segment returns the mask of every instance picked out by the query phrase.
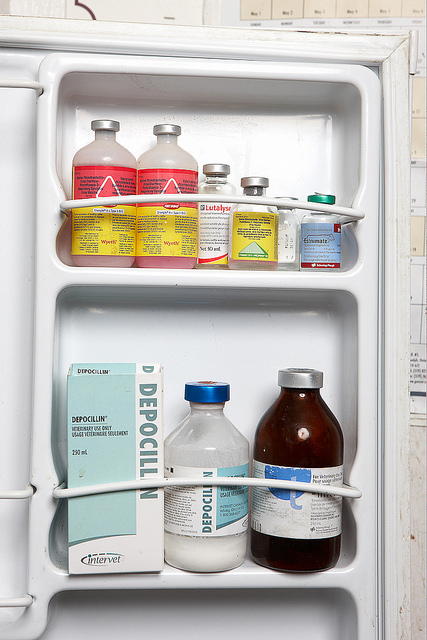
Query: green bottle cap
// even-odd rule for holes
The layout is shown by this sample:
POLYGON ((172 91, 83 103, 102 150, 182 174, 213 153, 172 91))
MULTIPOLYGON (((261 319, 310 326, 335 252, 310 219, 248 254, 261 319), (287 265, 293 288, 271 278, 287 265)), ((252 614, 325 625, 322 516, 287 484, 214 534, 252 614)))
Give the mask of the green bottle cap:
POLYGON ((307 199, 310 202, 322 203, 327 204, 335 204, 335 196, 333 195, 322 194, 316 193, 317 194, 309 195, 307 199))

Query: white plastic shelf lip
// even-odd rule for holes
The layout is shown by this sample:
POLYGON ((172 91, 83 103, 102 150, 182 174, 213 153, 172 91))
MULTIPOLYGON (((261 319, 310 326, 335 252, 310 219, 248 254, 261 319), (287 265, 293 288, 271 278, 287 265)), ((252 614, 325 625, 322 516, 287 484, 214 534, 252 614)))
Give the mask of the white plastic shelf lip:
POLYGON ((288 207, 292 209, 314 210, 319 212, 339 215, 352 220, 361 220, 366 216, 361 210, 335 205, 331 205, 319 203, 295 200, 285 198, 257 196, 241 196, 231 195, 223 196, 212 194, 204 195, 196 194, 166 195, 167 194, 151 194, 149 195, 123 196, 100 198, 92 198, 69 200, 65 201, 60 204, 60 210, 67 214, 71 209, 99 206, 125 205, 159 202, 195 202, 249 204, 259 204, 269 206, 279 206, 288 207))
POLYGON ((26 489, 20 490, 8 490, 4 491, 0 490, 0 499, 13 499, 11 500, 20 499, 26 499, 32 497, 35 491, 33 485, 28 485, 26 489))
POLYGON ((33 604, 33 598, 30 594, 22 597, 8 598, 0 598, 0 608, 4 608, 23 607, 27 608, 33 604))
POLYGON ((347 485, 339 486, 323 485, 311 483, 273 479, 257 478, 238 478, 234 477, 206 478, 183 477, 173 479, 165 478, 161 479, 126 481, 71 488, 66 488, 64 483, 53 489, 53 498, 70 498, 85 495, 94 495, 104 493, 150 488, 160 488, 178 486, 244 486, 276 488, 293 491, 300 491, 333 495, 351 498, 361 498, 362 492, 358 489, 347 485))
POLYGON ((10 79, 0 78, 0 88, 16 88, 31 89, 36 91, 38 98, 43 92, 43 87, 40 83, 36 81, 17 79, 10 79))

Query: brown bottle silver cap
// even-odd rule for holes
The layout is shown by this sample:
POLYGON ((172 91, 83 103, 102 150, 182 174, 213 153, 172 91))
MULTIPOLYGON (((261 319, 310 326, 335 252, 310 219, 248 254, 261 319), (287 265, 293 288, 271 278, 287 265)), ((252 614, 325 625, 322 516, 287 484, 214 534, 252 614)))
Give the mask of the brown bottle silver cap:
POLYGON ((110 120, 95 120, 91 122, 91 128, 93 131, 102 130, 109 130, 116 131, 116 132, 120 130, 120 124, 118 121, 110 120))
POLYGON ((166 134, 181 135, 181 128, 179 125, 169 124, 158 124, 160 125, 155 125, 153 128, 153 134, 155 135, 166 134))
POLYGON ((245 177, 241 178, 241 185, 243 188, 246 187, 250 187, 255 186, 262 187, 264 188, 269 186, 269 179, 265 177, 257 177, 252 176, 248 177, 245 177))
POLYGON ((229 175, 230 173, 230 166, 227 164, 206 164, 204 165, 203 166, 203 172, 205 175, 218 174, 229 175))
POLYGON ((278 375, 278 384, 280 387, 293 388, 298 388, 315 389, 323 387, 323 372, 318 370, 310 369, 289 368, 285 369, 279 370, 278 375))

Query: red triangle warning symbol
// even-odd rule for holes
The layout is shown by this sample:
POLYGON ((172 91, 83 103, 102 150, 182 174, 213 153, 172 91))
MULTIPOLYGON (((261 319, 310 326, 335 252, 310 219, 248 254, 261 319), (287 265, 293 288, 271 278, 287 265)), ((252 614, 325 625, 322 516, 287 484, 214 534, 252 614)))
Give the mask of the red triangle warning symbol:
POLYGON ((166 194, 180 194, 181 192, 174 178, 170 178, 163 189, 161 193, 166 194))
POLYGON ((107 176, 103 181, 98 191, 97 192, 96 197, 112 197, 121 195, 119 190, 112 176, 107 176))

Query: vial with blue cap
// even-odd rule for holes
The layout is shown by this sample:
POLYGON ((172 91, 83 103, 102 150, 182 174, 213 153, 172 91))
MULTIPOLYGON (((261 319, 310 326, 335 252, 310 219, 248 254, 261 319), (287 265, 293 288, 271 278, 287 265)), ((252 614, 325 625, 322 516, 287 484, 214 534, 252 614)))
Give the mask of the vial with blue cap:
MULTIPOLYGON (((231 485, 223 486, 210 485, 196 486, 190 484, 185 486, 167 487, 165 491, 165 559, 168 564, 181 569, 196 572, 215 572, 228 570, 239 566, 245 559, 247 544, 248 508, 248 487, 231 485)), ((230 398, 230 387, 228 383, 209 381, 186 383, 184 397, 190 404, 190 412, 183 422, 165 439, 165 478, 191 478, 249 477, 249 443, 224 414, 224 405, 230 398)))

